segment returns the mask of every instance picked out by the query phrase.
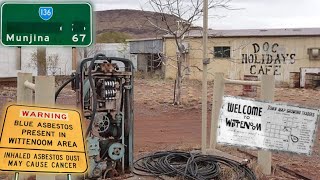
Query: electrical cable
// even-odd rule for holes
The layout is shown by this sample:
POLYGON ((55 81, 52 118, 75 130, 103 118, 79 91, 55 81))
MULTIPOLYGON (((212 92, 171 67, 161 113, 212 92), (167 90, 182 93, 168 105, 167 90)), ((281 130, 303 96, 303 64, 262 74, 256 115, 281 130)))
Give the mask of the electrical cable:
POLYGON ((74 80, 75 80, 76 76, 74 76, 67 81, 62 84, 56 92, 55 95, 55 100, 56 102, 57 98, 64 87, 74 80))
POLYGON ((233 178, 238 179, 257 180, 256 176, 250 168, 236 161, 223 157, 211 155, 203 155, 196 153, 192 153, 176 151, 165 151, 163 152, 157 152, 153 154, 143 157, 139 159, 134 162, 134 173, 141 176, 155 176, 161 178, 161 176, 177 177, 181 177, 184 179, 202 180, 213 179, 220 179, 222 175, 225 168, 231 169, 233 173, 233 178))
MULTIPOLYGON (((71 82, 75 80, 76 81, 75 84, 76 89, 80 88, 78 86, 79 82, 77 81, 79 81, 78 78, 79 73, 78 71, 79 71, 81 70, 77 70, 77 72, 77 73, 72 75, 72 77, 61 85, 58 89, 55 94, 55 100, 56 102, 57 98, 62 90, 66 86, 71 82)), ((84 63, 85 64, 87 62, 92 60, 92 58, 87 58, 82 61, 80 66, 78 67, 82 67, 84 63)))
POLYGON ((92 126, 96 112, 97 108, 97 95, 95 87, 93 80, 92 74, 92 70, 94 66, 95 61, 100 57, 104 57, 106 56, 98 52, 93 58, 90 63, 88 71, 88 76, 89 82, 93 97, 92 112, 91 116, 90 117, 90 123, 88 127, 86 132, 85 137, 87 137, 89 133, 92 129, 92 126))

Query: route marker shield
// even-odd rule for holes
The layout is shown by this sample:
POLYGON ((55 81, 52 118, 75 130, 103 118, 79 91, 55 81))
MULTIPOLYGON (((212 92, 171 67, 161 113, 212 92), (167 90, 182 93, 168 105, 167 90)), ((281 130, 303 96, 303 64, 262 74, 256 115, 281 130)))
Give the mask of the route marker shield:
POLYGON ((53 15, 53 8, 51 7, 40 7, 39 10, 39 15, 42 19, 46 21, 50 19, 51 19, 51 18, 53 15))

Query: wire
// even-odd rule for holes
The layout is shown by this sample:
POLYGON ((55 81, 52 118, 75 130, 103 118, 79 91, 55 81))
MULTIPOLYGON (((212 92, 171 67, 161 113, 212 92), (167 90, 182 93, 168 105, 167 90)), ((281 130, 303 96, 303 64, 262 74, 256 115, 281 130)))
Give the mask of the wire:
POLYGON ((92 70, 95 64, 95 61, 100 57, 104 57, 106 56, 100 53, 94 56, 90 63, 88 73, 88 77, 90 85, 91 90, 93 94, 92 115, 91 113, 90 119, 90 123, 86 132, 85 137, 87 137, 92 128, 92 126, 95 116, 97 108, 97 94, 93 80, 92 74, 92 70))
POLYGON ((64 82, 64 84, 62 84, 56 92, 55 95, 55 101, 56 101, 60 93, 64 87, 74 80, 75 80, 76 76, 73 76, 73 77, 68 80, 69 81, 64 82))
POLYGON ((237 179, 258 180, 252 170, 245 165, 233 160, 223 157, 211 155, 203 155, 195 153, 182 152, 178 151, 165 151, 163 152, 157 152, 153 154, 143 157, 135 161, 134 164, 135 174, 143 176, 156 176, 160 178, 164 175, 171 177, 181 177, 184 179, 202 180, 211 179, 220 179, 222 175, 222 169, 227 168, 231 169, 236 178, 237 179))

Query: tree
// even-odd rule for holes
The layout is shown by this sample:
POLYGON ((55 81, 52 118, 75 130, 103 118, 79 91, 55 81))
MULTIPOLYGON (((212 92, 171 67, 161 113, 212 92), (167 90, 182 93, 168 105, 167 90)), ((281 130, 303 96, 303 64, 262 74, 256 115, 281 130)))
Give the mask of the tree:
MULTIPOLYGON (((97 43, 126 43, 126 39, 130 39, 131 38, 128 34, 120 32, 107 32, 97 35, 96 40, 97 43)), ((92 57, 96 54, 102 51, 102 49, 99 44, 93 44, 89 47, 83 48, 78 48, 79 56, 80 59, 91 57, 92 57)))
POLYGON ((92 57, 96 54, 100 52, 101 52, 102 49, 101 48, 98 44, 93 44, 89 47, 82 48, 78 48, 79 58, 82 59, 90 57, 92 57))
POLYGON ((104 32, 106 33, 102 33, 98 35, 97 36, 96 42, 99 43, 122 43, 126 42, 126 39, 130 39, 131 38, 128 34, 121 32, 104 32))
POLYGON ((58 54, 57 53, 47 56, 46 52, 46 48, 37 48, 37 50, 33 51, 31 54, 31 60, 29 64, 28 65, 29 68, 36 69, 37 71, 38 76, 45 76, 49 74, 56 75, 58 74, 59 68, 60 58, 58 54))
MULTIPOLYGON (((152 17, 147 17, 148 21, 152 25, 156 28, 167 33, 168 34, 173 36, 177 47, 177 52, 176 65, 177 71, 175 83, 175 87, 174 104, 178 105, 181 104, 181 95, 182 87, 183 72, 185 68, 183 68, 183 62, 185 58, 185 54, 184 53, 185 49, 183 45, 184 37, 187 32, 191 29, 193 23, 198 20, 202 17, 202 13, 203 1, 201 0, 148 0, 148 3, 154 11, 160 13, 162 22, 166 26, 161 26, 156 22, 152 20, 152 17), (168 20, 167 16, 176 16, 179 20, 176 29, 176 25, 172 24, 172 22, 168 20)), ((229 9, 228 3, 232 0, 214 0, 209 3, 209 9, 218 8, 224 8, 229 9)))

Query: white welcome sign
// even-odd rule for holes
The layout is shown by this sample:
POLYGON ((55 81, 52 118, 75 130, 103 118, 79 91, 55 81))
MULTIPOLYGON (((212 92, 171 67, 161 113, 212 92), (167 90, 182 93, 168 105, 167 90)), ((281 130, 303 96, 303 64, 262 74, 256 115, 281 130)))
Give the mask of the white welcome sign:
POLYGON ((309 155, 311 155, 316 134, 317 122, 320 116, 320 111, 316 109, 313 109, 290 105, 282 103, 271 103, 241 98, 238 97, 224 96, 219 118, 218 127, 217 142, 223 144, 246 147, 279 151, 283 151, 309 155))

